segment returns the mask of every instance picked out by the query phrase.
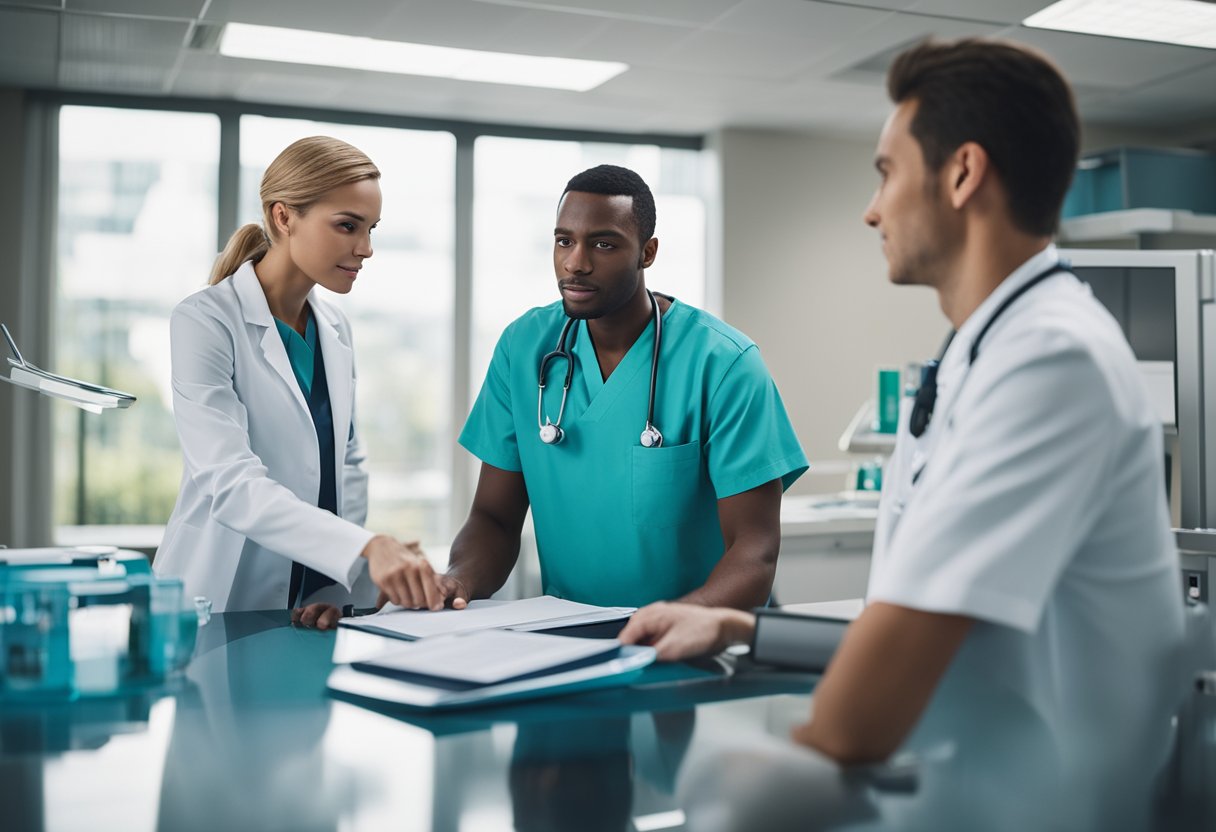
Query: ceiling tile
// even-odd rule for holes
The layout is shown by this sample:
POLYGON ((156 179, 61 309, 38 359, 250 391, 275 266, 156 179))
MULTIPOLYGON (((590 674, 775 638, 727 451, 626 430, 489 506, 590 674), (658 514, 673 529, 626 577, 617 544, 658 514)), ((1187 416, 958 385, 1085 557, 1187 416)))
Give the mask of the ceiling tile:
POLYGON ((577 44, 577 55, 570 56, 599 60, 619 61, 633 65, 641 65, 656 60, 656 56, 664 55, 695 31, 691 28, 660 24, 617 21, 589 35, 577 44))
POLYGON ((1071 82, 1093 86, 1119 89, 1139 86, 1185 70, 1198 67, 1212 60, 1213 53, 1207 50, 1162 44, 1035 29, 1019 26, 1007 30, 1006 37, 1036 47, 1053 59, 1071 82))
POLYGON ((912 13, 945 17, 968 21, 975 21, 1010 24, 1019 22, 1052 3, 1056 0, 915 0, 906 9, 912 13))
POLYGON ((758 35, 794 36, 805 40, 807 49, 817 49, 829 44, 839 44, 855 34, 892 16, 893 12, 800 0, 745 0, 713 23, 710 28, 717 30, 758 35))
POLYGON ((56 79, 60 17, 56 13, 10 9, 0 9, 0 84, 16 87, 53 87, 56 79))
POLYGON ((500 32, 514 25, 527 13, 524 9, 489 5, 471 0, 412 0, 394 7, 381 21, 375 31, 375 36, 388 39, 472 49, 492 49, 500 32))
POLYGON ((760 35, 709 30, 702 30, 692 34, 664 52, 655 54, 639 62, 644 65, 700 73, 715 77, 728 76, 753 79, 759 81, 772 81, 794 77, 821 56, 821 50, 831 48, 804 37, 789 35, 760 35))
POLYGON ((116 14, 181 19, 196 19, 206 4, 206 0, 65 0, 66 10, 105 14, 116 14))
POLYGON ((103 17, 91 15, 64 15, 62 22, 62 48, 59 72, 60 83, 71 88, 109 90, 117 92, 160 92, 168 85, 170 76, 190 27, 190 23, 123 17, 103 17))
POLYGON ((249 2, 245 0, 212 0, 202 20, 215 23, 236 22, 269 26, 284 26, 311 31, 329 32, 361 36, 382 36, 381 23, 393 13, 415 4, 388 0, 362 0, 338 4, 305 2, 286 5, 275 2, 249 2))
POLYGON ((660 3, 649 0, 475 0, 484 5, 512 6, 578 13, 615 19, 660 22, 689 25, 705 25, 719 17, 736 4, 739 0, 664 0, 660 3))
POLYGON ((889 62, 895 55, 914 44, 928 37, 948 40, 966 37, 992 37, 1003 30, 999 26, 935 19, 903 14, 887 16, 880 22, 856 34, 825 53, 810 69, 811 74, 822 79, 832 77, 857 83, 869 83, 881 86, 885 85, 885 75, 889 62))

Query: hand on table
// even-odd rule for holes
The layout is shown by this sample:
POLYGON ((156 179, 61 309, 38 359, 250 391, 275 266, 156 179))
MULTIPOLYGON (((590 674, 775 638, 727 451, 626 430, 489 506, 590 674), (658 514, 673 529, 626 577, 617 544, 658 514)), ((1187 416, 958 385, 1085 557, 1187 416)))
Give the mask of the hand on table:
POLYGON ((340 609, 334 605, 323 603, 314 603, 301 608, 296 608, 292 610, 291 618, 293 625, 324 630, 335 628, 341 615, 340 609))
POLYGON ((662 661, 674 661, 721 651, 731 644, 749 641, 754 628, 756 619, 751 614, 735 609, 706 607, 694 604, 659 602, 643 608, 634 614, 619 636, 621 643, 653 645, 662 661))
POLYGON ((416 541, 402 543, 386 535, 377 535, 367 545, 361 555, 368 560, 369 576, 381 591, 377 606, 382 606, 387 601, 408 609, 440 610, 450 601, 453 608, 462 610, 467 604, 467 592, 459 581, 435 572, 416 541))

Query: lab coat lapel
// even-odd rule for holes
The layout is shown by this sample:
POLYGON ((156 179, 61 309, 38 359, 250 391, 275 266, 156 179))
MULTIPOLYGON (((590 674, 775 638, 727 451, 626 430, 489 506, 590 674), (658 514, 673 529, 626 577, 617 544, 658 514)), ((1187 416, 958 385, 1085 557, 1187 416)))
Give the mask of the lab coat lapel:
MULTIPOLYGON (((342 341, 338 327, 339 320, 334 312, 314 299, 315 291, 309 299, 317 326, 317 332, 327 379, 334 432, 336 459, 340 473, 345 456, 351 421, 351 387, 353 359, 352 349, 342 341)), ((339 487, 343 478, 339 475, 339 487)))
POLYGON ((267 362, 287 385, 304 414, 311 420, 310 411, 290 364, 286 351, 269 309, 267 301, 251 262, 245 262, 230 279, 236 291, 245 322, 263 329, 259 345, 267 362))

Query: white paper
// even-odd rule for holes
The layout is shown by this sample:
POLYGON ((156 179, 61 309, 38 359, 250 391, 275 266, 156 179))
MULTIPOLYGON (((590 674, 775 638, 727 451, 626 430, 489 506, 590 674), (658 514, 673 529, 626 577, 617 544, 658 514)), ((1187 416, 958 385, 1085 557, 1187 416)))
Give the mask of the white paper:
POLYGON ((621 646, 616 640, 588 639, 503 630, 485 630, 476 632, 436 637, 399 645, 368 662, 382 668, 484 685, 500 682, 582 661, 617 650, 621 646))
POLYGON ((603 607, 573 602, 548 596, 542 596, 516 601, 479 600, 471 602, 466 610, 405 610, 391 605, 373 615, 341 620, 341 625, 360 629, 388 631, 406 638, 415 639, 488 629, 510 629, 526 631, 620 620, 631 615, 637 608, 625 607, 603 607))

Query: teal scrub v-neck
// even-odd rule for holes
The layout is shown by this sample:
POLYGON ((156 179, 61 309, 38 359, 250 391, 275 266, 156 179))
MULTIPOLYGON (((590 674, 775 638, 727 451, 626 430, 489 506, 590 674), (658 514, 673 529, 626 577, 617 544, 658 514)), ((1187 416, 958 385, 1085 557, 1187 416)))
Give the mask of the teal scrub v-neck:
MULTIPOLYGON (((645 426, 653 345, 653 322, 648 325, 607 380, 603 379, 585 321, 579 323, 571 350, 575 365, 562 423, 566 436, 558 446, 541 443, 537 423, 537 373, 541 356, 553 349, 566 318, 560 302, 530 311, 509 326, 498 343, 482 389, 460 437, 460 443, 486 463, 505 470, 522 471, 533 513, 545 593, 594 604, 639 606, 652 601, 679 597, 702 585, 725 551, 716 501, 780 478, 786 488, 808 467, 774 383, 750 339, 703 311, 674 301, 665 315, 656 393, 655 422, 665 437, 662 448, 642 448, 639 437, 645 426)), ((566 365, 560 360, 549 365, 542 414, 557 419, 566 365)))
POLYGON ((305 333, 302 337, 294 328, 276 318, 275 324, 285 348, 294 374, 300 386, 306 400, 310 397, 314 375, 315 355, 317 347, 317 333, 313 315, 308 313, 305 333))

